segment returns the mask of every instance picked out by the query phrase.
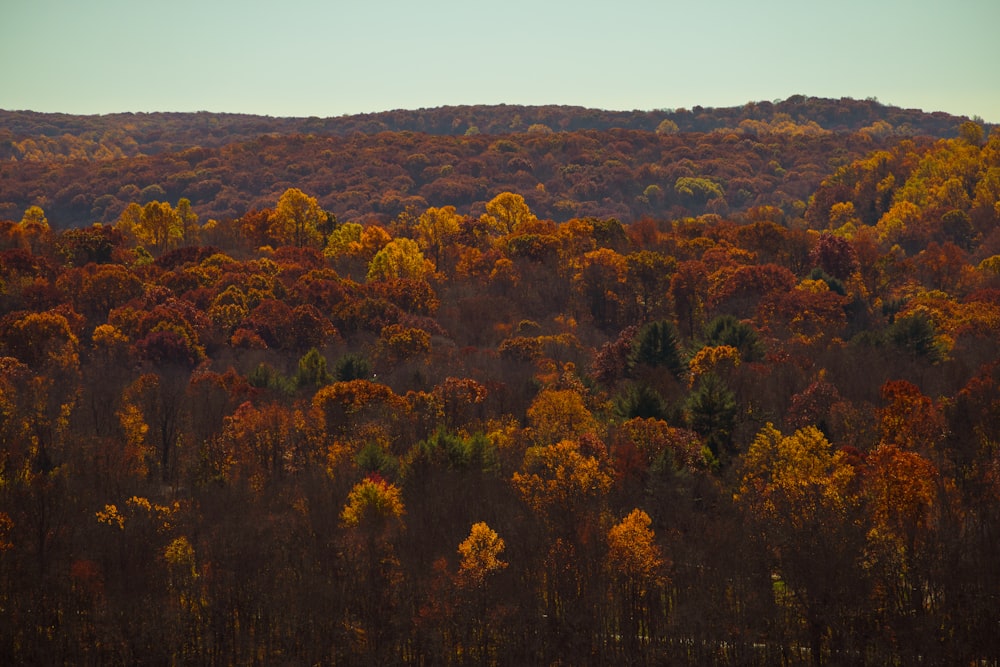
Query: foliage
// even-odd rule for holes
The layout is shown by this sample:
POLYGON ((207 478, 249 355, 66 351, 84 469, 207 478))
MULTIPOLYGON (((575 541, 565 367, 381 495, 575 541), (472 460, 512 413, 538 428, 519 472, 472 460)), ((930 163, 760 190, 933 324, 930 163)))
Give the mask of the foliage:
POLYGON ((7 664, 819 664, 989 664, 1000 654, 994 619, 1000 557, 1000 365, 1000 133, 979 124, 860 102, 797 98, 733 108, 614 113, 556 107, 457 107, 336 119, 259 119, 211 114, 74 117, 0 111, 0 608, 0 662, 7 664))

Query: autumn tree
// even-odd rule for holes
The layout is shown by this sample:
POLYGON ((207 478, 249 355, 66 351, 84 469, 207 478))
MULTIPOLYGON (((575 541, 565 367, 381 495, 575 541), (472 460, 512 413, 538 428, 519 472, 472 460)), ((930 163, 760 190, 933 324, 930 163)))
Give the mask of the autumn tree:
POLYGON ((608 550, 606 565, 615 584, 612 596, 616 609, 616 618, 622 643, 627 655, 634 656, 641 654, 640 646, 656 634, 657 630, 655 623, 659 616, 657 591, 665 580, 664 571, 666 563, 655 540, 655 534, 651 528, 652 520, 643 510, 636 508, 610 529, 607 536, 608 550))
POLYGON ((400 488, 381 479, 371 477, 358 482, 351 490, 339 518, 349 533, 349 546, 356 556, 354 610, 364 632, 360 639, 362 651, 369 659, 380 663, 386 661, 391 654, 392 621, 396 603, 394 592, 398 575, 398 560, 394 545, 394 541, 402 529, 405 512, 400 488))
POLYGON ((522 223, 532 223, 536 218, 531 212, 523 196, 509 192, 502 192, 495 197, 486 204, 486 212, 483 216, 483 220, 487 226, 498 234, 503 235, 514 233, 522 223))
POLYGON ((367 277, 368 281, 399 279, 411 279, 418 280, 423 278, 432 270, 427 261, 424 257, 417 242, 410 239, 401 237, 390 241, 375 254, 370 263, 367 277))
POLYGON ((535 441, 543 445, 553 444, 564 438, 575 438, 596 431, 597 423, 578 392, 568 389, 546 389, 539 393, 528 408, 527 415, 535 441))
POLYGON ((860 553, 860 536, 856 534, 855 513, 857 502, 853 489, 854 471, 843 452, 836 452, 818 429, 809 426, 786 436, 769 424, 759 432, 747 451, 741 465, 742 475, 735 498, 772 562, 784 593, 778 604, 792 604, 801 613, 814 664, 822 664, 827 642, 837 637, 856 598, 856 584, 861 578, 857 569, 860 553))
POLYGON ((419 217, 416 228, 418 243, 421 249, 433 262, 437 270, 443 270, 445 256, 448 249, 456 240, 460 232, 460 223, 462 219, 456 212, 455 207, 450 206, 439 208, 429 208, 419 217))
POLYGON ((274 210, 269 217, 269 234, 281 244, 298 247, 319 246, 323 241, 323 236, 320 231, 327 219, 327 214, 320 208, 316 199, 307 195, 297 188, 289 188, 280 197, 274 210))

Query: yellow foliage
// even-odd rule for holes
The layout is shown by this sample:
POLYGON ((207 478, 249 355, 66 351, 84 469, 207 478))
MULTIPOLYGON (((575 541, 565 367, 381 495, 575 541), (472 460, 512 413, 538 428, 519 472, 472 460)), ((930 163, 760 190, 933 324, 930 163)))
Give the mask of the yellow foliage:
POLYGON ((390 522, 400 520, 405 512, 401 491, 398 487, 383 480, 368 478, 355 485, 349 494, 347 503, 341 513, 341 519, 346 526, 353 527, 367 526, 373 528, 382 526, 390 522))
POLYGON ((116 526, 120 529, 124 529, 124 525, 125 521, 115 504, 106 504, 104 510, 96 512, 96 517, 99 523, 100 523, 112 526, 116 526))
POLYGON ((821 522, 824 516, 842 514, 852 500, 848 489, 855 473, 842 452, 834 453, 831 445, 820 430, 810 425, 787 437, 768 423, 758 434, 746 453, 743 463, 743 474, 735 500, 757 518, 800 529, 815 522, 821 522))
POLYGON ((523 224, 532 222, 537 219, 531 212, 523 197, 516 193, 504 192, 499 194, 486 204, 486 212, 481 218, 488 228, 497 234, 504 235, 514 232, 523 224))
POLYGON ((507 567, 508 563, 499 557, 505 548, 505 541, 484 522, 479 522, 472 525, 469 536, 458 546, 458 551, 461 556, 459 579, 463 584, 482 585, 488 576, 507 567))
POLYGON ((597 430, 597 422, 585 405, 582 397, 578 392, 567 389, 545 389, 538 394, 527 411, 528 420, 532 428, 536 443, 543 445, 552 444, 564 439, 572 439, 597 430))
POLYGON ((133 402, 125 402, 121 409, 116 413, 125 436, 124 459, 125 472, 136 475, 145 475, 148 471, 146 464, 146 457, 152 454, 152 449, 148 445, 145 438, 149 428, 145 421, 141 410, 133 402))
POLYGON ((361 224, 352 222, 348 222, 343 224, 333 231, 328 237, 324 253, 328 257, 335 257, 341 255, 360 255, 362 250, 362 238, 363 228, 361 224))
POLYGON ((461 217, 457 214, 454 205, 438 208, 429 208, 419 217, 416 228, 418 243, 423 251, 433 258, 436 268, 440 269, 441 260, 445 249, 459 233, 461 217))
POLYGON ((698 351, 689 363, 690 379, 690 386, 694 386, 699 378, 709 373, 721 374, 723 370, 730 370, 740 365, 741 361, 740 350, 732 346, 723 345, 719 346, 707 346, 698 351))
POLYGON ((316 199, 307 195, 297 188, 289 188, 281 196, 274 211, 269 219, 269 233, 282 244, 300 247, 321 245, 323 239, 319 229, 327 220, 327 214, 320 208, 316 199))
POLYGON ((643 510, 636 508, 619 523, 612 527, 607 535, 608 545, 607 563, 610 570, 639 584, 651 584, 660 580, 664 561, 659 548, 655 542, 655 535, 651 528, 651 519, 643 510))
POLYGON ((197 576, 195 565, 195 553, 193 547, 185 536, 180 536, 171 541, 164 551, 164 557, 171 568, 180 574, 184 574, 193 577, 197 576))
POLYGON ((529 506, 535 511, 558 514, 576 510, 583 499, 600 497, 610 489, 612 479, 604 465, 594 457, 584 455, 580 450, 579 444, 572 440, 564 440, 552 445, 531 447, 526 451, 522 468, 523 472, 515 472, 511 481, 515 488, 529 506))
POLYGON ((399 279, 421 279, 433 272, 433 265, 425 259, 417 242, 406 238, 398 238, 391 241, 375 254, 370 263, 367 277, 368 281, 399 279))

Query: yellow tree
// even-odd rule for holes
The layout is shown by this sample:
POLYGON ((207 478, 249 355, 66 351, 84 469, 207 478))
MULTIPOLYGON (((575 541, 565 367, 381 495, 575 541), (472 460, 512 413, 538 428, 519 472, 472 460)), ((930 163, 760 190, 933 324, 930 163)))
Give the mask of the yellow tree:
POLYGON ((876 588, 881 609, 899 618, 919 618, 927 607, 925 603, 934 595, 928 578, 920 576, 926 570, 918 560, 929 551, 926 547, 940 513, 938 505, 939 471, 932 462, 915 452, 902 449, 894 444, 881 444, 867 457, 862 486, 871 522, 867 537, 866 567, 879 583, 876 588))
POLYGON ((438 208, 429 208, 419 217, 416 228, 418 245, 434 263, 438 271, 443 269, 442 262, 444 258, 446 249, 451 245, 460 232, 460 225, 461 217, 457 214, 454 205, 438 208))
POLYGON ((550 445, 565 439, 573 439, 596 431, 597 423, 590 411, 586 407, 580 394, 571 389, 545 389, 538 394, 528 409, 527 414, 535 442, 540 445, 550 445))
POLYGON ((625 644, 634 653, 637 643, 643 639, 647 640, 652 634, 650 623, 652 619, 649 593, 664 582, 665 561, 655 540, 651 518, 641 509, 636 508, 610 529, 607 536, 608 550, 606 565, 616 585, 614 599, 618 608, 619 630, 625 644))
POLYGON ((199 216, 192 209, 190 201, 186 198, 181 198, 178 202, 175 212, 178 220, 180 237, 183 241, 190 242, 198 241, 197 240, 199 230, 198 223, 199 216))
POLYGON ((26 209, 20 222, 21 226, 26 228, 32 226, 37 226, 44 229, 48 229, 49 225, 43 209, 37 205, 33 205, 26 209))
POLYGON ((114 228, 121 232, 126 236, 141 242, 145 242, 142 238, 142 217, 143 207, 133 201, 123 210, 114 224, 114 228))
POLYGON ((320 207, 316 199, 307 195, 297 188, 289 188, 280 197, 274 210, 269 219, 269 233, 278 243, 297 247, 314 246, 322 246, 323 238, 320 229, 327 219, 327 215, 320 207))
POLYGON ((398 563, 393 546, 394 539, 402 529, 405 509, 400 488, 379 478, 367 478, 356 484, 350 492, 340 517, 349 534, 348 547, 354 556, 353 561, 357 567, 353 583, 357 588, 354 599, 362 630, 363 649, 373 664, 386 664, 388 660, 387 640, 393 614, 393 589, 398 577, 398 563))
POLYGON ((353 222, 346 222, 330 233, 324 251, 324 255, 328 257, 337 257, 341 255, 357 255, 361 253, 362 247, 361 243, 363 228, 361 224, 353 222))
POLYGON ((423 255, 417 242, 407 238, 398 238, 390 241, 380 250, 375 254, 370 263, 367 278, 369 282, 380 280, 403 279, 421 280, 430 272, 431 268, 423 255))
POLYGON ((523 223, 535 221, 536 217, 531 212, 523 196, 509 192, 502 192, 495 197, 486 204, 486 213, 481 217, 481 221, 489 228, 501 235, 509 234, 515 231, 523 223))
MULTIPOLYGON (((600 581, 601 564, 599 540, 595 540, 598 520, 612 480, 609 468, 600 460, 581 451, 580 443, 573 440, 563 440, 555 444, 531 447, 526 451, 521 470, 512 475, 512 485, 533 513, 542 520, 549 534, 547 549, 538 553, 544 559, 539 563, 541 594, 546 613, 559 627, 568 629, 591 618, 597 613, 601 592, 595 584, 600 581)), ((571 634, 557 639, 568 642, 581 641, 580 637, 571 634)), ((577 646, 575 650, 588 651, 591 647, 577 646)))
POLYGON ((505 542, 499 535, 484 522, 478 522, 472 525, 469 536, 459 545, 458 550, 461 560, 458 576, 463 586, 482 587, 492 575, 506 568, 509 564, 500 557, 505 548, 505 542))
POLYGON ((182 238, 181 221, 173 207, 167 202, 152 201, 143 206, 140 222, 141 233, 136 236, 159 250, 167 250, 178 240, 182 238))
POLYGON ((490 663, 490 640, 496 630, 489 621, 496 611, 489 606, 492 595, 492 584, 497 574, 508 567, 508 563, 501 558, 505 545, 504 540, 484 522, 478 522, 472 525, 469 536, 459 544, 458 551, 461 557, 457 580, 462 592, 460 599, 467 606, 462 616, 470 620, 469 629, 472 635, 467 641, 467 649, 474 661, 481 663, 490 663))
POLYGON ((824 642, 848 612, 857 594, 850 589, 860 578, 856 569, 862 550, 863 536, 856 534, 854 516, 857 500, 852 490, 854 471, 843 452, 834 452, 831 445, 817 428, 808 426, 786 437, 769 423, 757 435, 744 456, 741 481, 734 499, 744 511, 749 525, 767 553, 777 581, 803 615, 814 660, 821 661, 824 642))

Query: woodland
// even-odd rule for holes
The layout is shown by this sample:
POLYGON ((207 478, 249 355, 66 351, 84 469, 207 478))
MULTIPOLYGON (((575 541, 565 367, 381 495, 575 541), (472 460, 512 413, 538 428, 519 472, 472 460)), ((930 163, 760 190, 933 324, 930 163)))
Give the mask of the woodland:
POLYGON ((0 664, 93 665, 817 665, 1000 664, 1000 129, 972 119, 893 108, 876 102, 798 97, 731 108, 618 113, 565 107, 451 107, 327 119, 286 119, 214 114, 125 114, 91 117, 0 110, 0 664))

